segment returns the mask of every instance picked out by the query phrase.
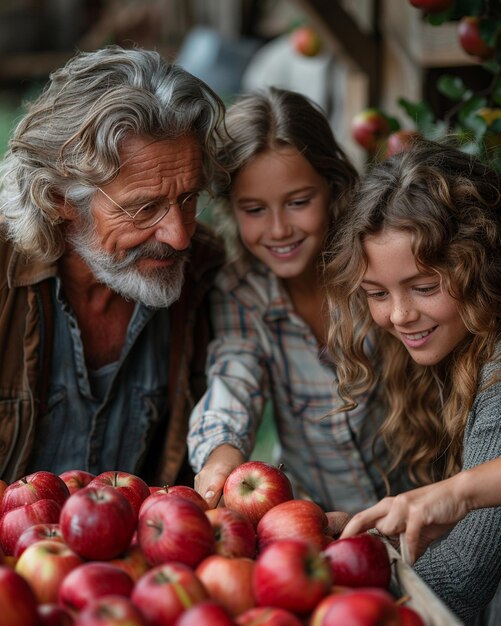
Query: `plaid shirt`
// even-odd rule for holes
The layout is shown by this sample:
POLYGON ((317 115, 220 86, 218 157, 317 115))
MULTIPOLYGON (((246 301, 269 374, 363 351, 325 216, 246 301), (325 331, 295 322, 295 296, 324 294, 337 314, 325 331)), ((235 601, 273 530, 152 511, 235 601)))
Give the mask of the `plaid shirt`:
MULTIPOLYGON (((336 377, 334 367, 321 351, 310 329, 294 311, 292 304, 280 280, 263 265, 256 262, 251 266, 231 266, 222 270, 216 279, 212 295, 212 318, 216 337, 208 351, 208 390, 191 414, 188 442, 190 461, 195 471, 199 471, 214 448, 224 443, 231 444, 248 457, 252 451, 266 401, 271 398, 281 449, 281 460, 294 485, 296 497, 309 497, 328 510, 342 510, 352 513, 375 503, 385 494, 382 478, 375 464, 371 449, 374 435, 383 417, 380 405, 374 397, 366 397, 355 410, 331 415, 332 410, 341 404, 336 392, 336 377)), ((381 444, 376 453, 380 465, 386 466, 381 444)))

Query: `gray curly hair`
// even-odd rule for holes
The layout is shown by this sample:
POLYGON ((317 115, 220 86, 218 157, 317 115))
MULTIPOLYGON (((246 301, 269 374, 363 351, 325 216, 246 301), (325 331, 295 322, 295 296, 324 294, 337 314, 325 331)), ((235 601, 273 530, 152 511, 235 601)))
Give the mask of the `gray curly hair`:
POLYGON ((124 49, 117 46, 110 46, 94 52, 79 52, 62 68, 51 74, 49 82, 39 97, 28 107, 28 111, 13 133, 4 161, 0 166, 0 221, 5 224, 7 235, 18 249, 33 258, 55 260, 62 254, 64 243, 60 226, 61 221, 60 208, 62 198, 80 212, 88 212, 96 187, 112 181, 120 169, 119 150, 121 141, 130 133, 155 139, 171 139, 192 133, 199 141, 202 149, 205 181, 208 185, 218 167, 215 157, 215 144, 224 116, 224 105, 220 98, 203 82, 178 66, 166 63, 157 52, 140 49, 124 49))

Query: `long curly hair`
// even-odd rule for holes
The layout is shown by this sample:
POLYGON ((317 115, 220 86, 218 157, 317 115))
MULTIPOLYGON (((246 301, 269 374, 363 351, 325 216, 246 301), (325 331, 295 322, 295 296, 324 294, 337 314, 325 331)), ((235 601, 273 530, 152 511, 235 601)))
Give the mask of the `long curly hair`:
POLYGON ((120 166, 119 151, 121 141, 129 134, 155 139, 173 139, 188 134, 195 135, 201 146, 205 180, 209 183, 218 167, 215 155, 217 134, 223 122, 225 108, 221 99, 204 83, 180 67, 166 63, 157 52, 140 49, 124 49, 118 46, 110 46, 97 51, 78 53, 62 68, 54 72, 42 93, 31 105, 14 132, 0 170, 0 220, 6 224, 9 237, 18 248, 31 257, 54 260, 62 254, 64 243, 61 228, 61 200, 66 201, 85 215, 97 186, 105 185, 118 175, 120 166))
POLYGON ((222 235, 227 247, 229 260, 244 259, 248 254, 241 241, 230 201, 233 180, 240 171, 257 156, 269 150, 293 147, 304 156, 315 170, 328 181, 331 190, 330 221, 333 226, 346 206, 349 197, 358 179, 357 172, 336 140, 328 120, 320 107, 304 95, 292 91, 270 87, 257 92, 240 96, 227 110, 224 133, 220 136, 218 146, 218 160, 222 168, 214 179, 215 205, 213 215, 216 228, 222 235))
POLYGON ((463 437, 468 413, 478 390, 480 372, 485 363, 498 358, 501 329, 501 176, 487 165, 453 147, 422 140, 410 150, 374 166, 359 186, 347 216, 339 229, 326 258, 325 281, 331 321, 328 343, 337 367, 340 393, 346 403, 345 409, 355 406, 357 396, 375 385, 381 385, 387 402, 387 417, 380 433, 394 454, 391 469, 405 461, 414 484, 423 484, 455 473, 461 466, 463 437), (375 325, 369 312, 365 294, 360 285, 368 264, 363 246, 365 237, 379 233, 384 229, 399 229, 410 233, 416 264, 420 270, 438 272, 443 286, 457 302, 459 314, 469 333, 444 362, 433 367, 416 364, 399 340, 375 325), (374 334, 376 346, 375 360, 381 368, 376 373, 363 348, 368 333, 374 334))

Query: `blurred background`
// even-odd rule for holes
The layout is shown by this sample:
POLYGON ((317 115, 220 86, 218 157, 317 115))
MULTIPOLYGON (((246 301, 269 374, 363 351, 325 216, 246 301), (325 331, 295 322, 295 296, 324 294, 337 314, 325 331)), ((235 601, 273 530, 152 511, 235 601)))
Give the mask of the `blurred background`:
POLYGON ((4 152, 9 132, 20 114, 22 102, 35 96, 52 71, 63 64, 78 50, 93 50, 109 43, 153 48, 206 81, 229 103, 237 93, 272 84, 306 93, 324 108, 339 140, 360 169, 374 156, 365 144, 354 139, 353 120, 357 113, 377 110, 387 121, 383 136, 400 129, 417 128, 429 136, 449 130, 464 133, 467 149, 474 151, 474 143, 498 129, 501 95, 498 60, 495 55, 486 60, 466 51, 457 35, 460 18, 469 15, 482 20, 481 35, 495 49, 501 22, 501 0, 2 0, 0 7, 0 152, 4 152))
MULTIPOLYGON (((23 111, 23 103, 35 97, 53 71, 64 64, 78 50, 90 51, 108 44, 153 48, 207 82, 229 104, 237 94, 273 84, 309 95, 325 110, 336 136, 360 171, 374 159, 384 158, 396 137, 396 150, 401 149, 407 137, 417 132, 434 139, 451 132, 460 138, 464 149, 493 160, 501 170, 501 93, 500 62, 501 0, 0 0, 0 154, 6 150, 9 134, 23 111)), ((271 412, 268 408, 254 457, 273 460, 276 444, 271 412)))

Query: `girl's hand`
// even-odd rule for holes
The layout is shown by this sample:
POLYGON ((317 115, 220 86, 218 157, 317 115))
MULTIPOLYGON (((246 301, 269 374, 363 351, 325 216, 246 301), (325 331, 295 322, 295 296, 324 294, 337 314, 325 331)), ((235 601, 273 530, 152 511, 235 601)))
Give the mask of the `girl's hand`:
POLYGON ((214 508, 220 503, 223 487, 227 477, 233 469, 247 460, 241 452, 231 445, 224 444, 214 449, 208 458, 204 466, 199 473, 195 476, 194 483, 195 488, 207 502, 210 508, 214 508))
POLYGON ((391 537, 404 533, 406 540, 411 563, 421 556, 429 544, 447 532, 461 519, 468 513, 471 508, 462 490, 461 473, 452 478, 430 485, 403 493, 393 497, 387 497, 372 507, 355 515, 346 526, 340 538, 351 536, 372 528, 376 528, 383 534, 391 537))

